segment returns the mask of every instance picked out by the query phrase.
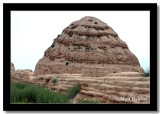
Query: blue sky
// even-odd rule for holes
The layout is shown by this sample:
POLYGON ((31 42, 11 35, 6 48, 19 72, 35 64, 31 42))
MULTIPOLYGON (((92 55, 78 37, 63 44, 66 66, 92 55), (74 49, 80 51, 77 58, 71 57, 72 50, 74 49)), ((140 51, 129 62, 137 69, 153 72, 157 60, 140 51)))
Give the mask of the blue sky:
POLYGON ((18 11, 11 11, 11 60, 14 64, 17 70, 18 69, 30 69, 34 70, 36 64, 43 56, 44 52, 52 43, 54 38, 56 38, 58 34, 61 34, 63 29, 67 27, 70 23, 76 20, 78 20, 85 16, 93 16, 98 18, 106 23, 114 29, 118 34, 121 39, 126 42, 128 46, 132 53, 134 53, 137 57, 140 63, 141 67, 145 69, 150 66, 150 41, 149 12, 147 11, 100 11, 102 12, 96 11, 84 11, 86 12, 80 11, 79 12, 73 11, 18 11))

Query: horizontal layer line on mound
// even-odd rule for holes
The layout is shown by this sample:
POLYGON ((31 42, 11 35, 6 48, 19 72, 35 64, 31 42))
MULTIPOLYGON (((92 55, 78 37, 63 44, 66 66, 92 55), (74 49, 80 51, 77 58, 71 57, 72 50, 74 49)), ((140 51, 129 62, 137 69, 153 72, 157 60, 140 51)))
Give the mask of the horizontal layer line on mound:
MULTIPOLYGON (((84 62, 88 64, 106 64, 110 65, 114 64, 115 66, 115 64, 120 65, 130 65, 134 66, 134 67, 138 65, 138 63, 133 61, 134 60, 130 61, 131 59, 131 58, 121 59, 121 61, 117 61, 120 59, 115 58, 111 58, 103 56, 105 57, 101 58, 101 60, 97 60, 93 58, 94 59, 85 58, 87 59, 80 57, 76 57, 80 54, 76 54, 78 55, 75 57, 68 54, 69 55, 60 55, 54 56, 56 55, 52 55, 48 58, 51 60, 59 59, 64 57, 65 59, 66 60, 72 62, 82 63, 84 62)), ((89 57, 91 55, 85 55, 89 57)), ((59 64, 62 65, 64 65, 64 63, 59 64)), ((102 68, 104 68, 103 65, 102 68)), ((133 70, 136 71, 138 70, 133 70)), ((91 68, 90 66, 89 68, 91 68)), ((116 72, 115 70, 114 72, 116 72)))
MULTIPOLYGON (((104 81, 100 80, 95 81, 97 82, 93 81, 87 81, 87 84, 85 84, 86 82, 83 83, 83 81, 81 81, 82 85, 87 86, 91 85, 95 83, 100 84, 107 84, 113 86, 115 85, 121 87, 136 87, 149 88, 150 86, 150 82, 143 82, 129 81, 115 81, 117 80, 113 81, 115 80, 111 81, 107 81, 109 80, 104 81)), ((73 82, 73 84, 77 82, 78 82, 76 78, 75 81, 62 81, 64 80, 59 81, 59 83, 64 84, 64 83, 68 84, 72 84, 73 82)), ((98 86, 97 84, 96 86, 98 86)))
POLYGON ((69 28, 72 29, 74 29, 78 26, 82 26, 88 28, 93 28, 97 30, 102 30, 111 28, 108 26, 103 26, 91 25, 73 25, 69 28))
POLYGON ((97 88, 89 87, 81 87, 82 90, 89 91, 99 92, 104 94, 111 95, 116 95, 120 97, 132 97, 145 96, 149 96, 149 94, 138 94, 133 92, 129 92, 128 94, 128 92, 124 92, 113 90, 106 90, 108 91, 104 90, 98 90, 97 88))
POLYGON ((128 49, 128 47, 125 43, 121 42, 122 43, 118 42, 114 42, 114 43, 107 41, 98 41, 96 42, 96 41, 91 42, 90 40, 90 42, 88 41, 86 43, 86 40, 81 40, 83 39, 80 40, 76 39, 78 40, 70 39, 57 39, 56 42, 63 44, 66 46, 72 45, 77 46, 91 47, 90 46, 89 44, 91 43, 89 42, 93 43, 91 44, 95 43, 101 44, 97 47, 100 49, 107 49, 106 45, 110 45, 111 48, 118 47, 120 47, 128 49))
POLYGON ((108 32, 93 32, 89 31, 91 32, 85 31, 87 32, 81 32, 74 30, 64 30, 64 32, 69 34, 70 38, 73 34, 73 33, 78 35, 81 36, 86 36, 90 37, 97 36, 98 37, 103 36, 107 36, 109 39, 108 35, 110 35, 114 37, 118 37, 118 34, 116 34, 108 32))

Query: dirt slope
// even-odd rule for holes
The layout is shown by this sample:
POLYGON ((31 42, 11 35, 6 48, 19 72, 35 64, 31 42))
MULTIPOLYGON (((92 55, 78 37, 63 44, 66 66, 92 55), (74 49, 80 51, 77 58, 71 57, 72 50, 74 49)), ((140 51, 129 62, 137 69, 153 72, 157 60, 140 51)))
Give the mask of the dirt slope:
POLYGON ((26 82, 40 85, 46 88, 49 88, 54 91, 60 92, 64 92, 70 87, 76 84, 80 84, 81 86, 81 90, 79 94, 74 98, 74 102, 75 104, 77 100, 84 98, 85 99, 92 99, 101 101, 103 103, 126 103, 137 104, 150 103, 150 98, 149 100, 150 94, 150 79, 151 78, 142 76, 143 74, 135 72, 125 73, 115 73, 111 74, 101 77, 86 77, 81 74, 51 74, 35 76, 31 76, 31 75, 27 78, 19 78, 18 76, 17 80, 16 77, 12 75, 12 79, 26 82), (56 83, 54 84, 52 83, 52 79, 56 79, 56 83))

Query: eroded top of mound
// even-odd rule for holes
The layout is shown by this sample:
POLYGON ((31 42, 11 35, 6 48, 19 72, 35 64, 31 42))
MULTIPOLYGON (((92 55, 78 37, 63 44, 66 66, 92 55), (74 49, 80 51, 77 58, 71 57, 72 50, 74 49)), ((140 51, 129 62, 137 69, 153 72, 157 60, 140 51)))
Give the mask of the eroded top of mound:
POLYGON ((128 48, 127 44, 120 39, 115 31, 105 23, 98 19, 94 17, 87 16, 83 18, 70 24, 68 27, 63 30, 62 34, 57 36, 53 43, 45 52, 45 56, 52 60, 60 58, 64 58, 65 60, 79 62, 79 63, 83 62, 96 63, 121 64, 139 65, 138 59, 135 56, 128 48))

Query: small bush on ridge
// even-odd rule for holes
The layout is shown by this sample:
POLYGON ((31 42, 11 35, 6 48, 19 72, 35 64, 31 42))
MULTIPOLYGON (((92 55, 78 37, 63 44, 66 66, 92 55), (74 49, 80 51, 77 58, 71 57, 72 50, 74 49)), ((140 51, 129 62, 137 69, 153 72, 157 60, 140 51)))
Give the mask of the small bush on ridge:
POLYGON ((53 78, 52 81, 53 85, 54 84, 57 82, 57 78, 53 78))
POLYGON ((81 87, 79 84, 77 84, 75 85, 74 86, 69 88, 68 91, 68 98, 71 99, 75 97, 78 92, 79 94, 81 87))

